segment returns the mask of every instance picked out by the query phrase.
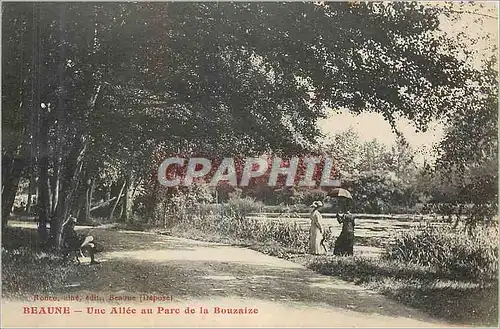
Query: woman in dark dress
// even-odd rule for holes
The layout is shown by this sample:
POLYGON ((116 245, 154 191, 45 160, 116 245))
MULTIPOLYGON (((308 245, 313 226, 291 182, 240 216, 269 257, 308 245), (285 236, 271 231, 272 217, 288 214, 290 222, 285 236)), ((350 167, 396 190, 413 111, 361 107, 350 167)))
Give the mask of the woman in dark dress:
POLYGON ((337 219, 340 225, 342 223, 342 229, 341 233, 337 239, 335 243, 334 251, 334 255, 346 255, 351 256, 353 255, 354 235, 354 230, 355 222, 354 217, 349 210, 345 214, 341 215, 337 214, 337 219))

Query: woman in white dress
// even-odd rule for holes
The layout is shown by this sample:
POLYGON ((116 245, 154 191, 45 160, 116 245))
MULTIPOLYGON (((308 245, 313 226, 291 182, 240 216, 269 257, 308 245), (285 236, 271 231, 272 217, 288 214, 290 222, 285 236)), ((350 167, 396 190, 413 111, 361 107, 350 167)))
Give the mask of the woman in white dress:
POLYGON ((312 210, 310 217, 311 221, 310 233, 309 246, 309 253, 315 255, 326 254, 327 250, 321 242, 322 242, 324 231, 323 227, 321 223, 322 217, 318 209, 324 205, 321 201, 314 201, 311 206, 312 210))

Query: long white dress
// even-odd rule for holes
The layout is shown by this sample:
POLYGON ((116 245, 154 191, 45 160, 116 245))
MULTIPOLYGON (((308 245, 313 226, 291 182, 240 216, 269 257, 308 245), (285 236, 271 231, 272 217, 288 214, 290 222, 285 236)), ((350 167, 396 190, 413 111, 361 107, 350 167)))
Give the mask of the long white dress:
POLYGON ((321 241, 323 237, 321 233, 322 224, 321 226, 322 217, 318 210, 314 210, 310 215, 311 223, 310 231, 309 246, 309 253, 314 255, 325 254, 326 252, 325 248, 321 245, 321 241))

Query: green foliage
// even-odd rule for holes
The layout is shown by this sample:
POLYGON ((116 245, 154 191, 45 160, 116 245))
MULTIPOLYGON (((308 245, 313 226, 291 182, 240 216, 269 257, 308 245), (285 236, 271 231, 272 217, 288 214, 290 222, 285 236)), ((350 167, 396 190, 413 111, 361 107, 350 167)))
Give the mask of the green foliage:
POLYGON ((271 221, 263 222, 255 219, 251 219, 240 217, 235 220, 233 218, 227 217, 223 220, 229 221, 238 228, 235 237, 238 238, 249 239, 248 235, 251 231, 249 240, 262 243, 276 243, 283 248, 289 248, 298 252, 305 252, 308 241, 308 233, 302 229, 299 225, 293 222, 281 221, 271 221), (250 231, 246 233, 245 229, 250 229, 250 231))
POLYGON ((476 281, 489 280, 497 278, 498 270, 498 246, 499 236, 496 228, 480 228, 472 234, 468 234, 463 231, 455 230, 447 226, 439 227, 429 225, 404 232, 395 239, 394 243, 388 246, 383 256, 384 258, 434 268, 438 271, 459 278, 464 278, 476 281))
POLYGON ((353 211, 357 212, 372 213, 378 214, 385 213, 405 212, 414 207, 418 200, 419 195, 415 187, 414 183, 408 183, 397 177, 394 172, 380 171, 367 171, 353 176, 344 182, 344 187, 351 191, 354 200, 353 207, 353 211))
POLYGON ((436 272, 424 266, 410 263, 406 263, 389 260, 385 260, 354 256, 352 257, 340 256, 326 259, 319 258, 312 261, 308 266, 318 272, 327 275, 337 276, 344 280, 358 283, 369 283, 377 280, 377 277, 384 276, 391 277, 397 279, 426 278, 431 279, 436 277, 436 272))

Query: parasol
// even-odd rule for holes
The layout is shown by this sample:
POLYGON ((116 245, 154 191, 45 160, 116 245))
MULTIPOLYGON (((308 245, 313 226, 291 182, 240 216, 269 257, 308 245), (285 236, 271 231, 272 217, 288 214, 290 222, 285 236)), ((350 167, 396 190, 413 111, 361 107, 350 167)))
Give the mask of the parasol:
POLYGON ((352 199, 352 195, 351 194, 348 190, 341 188, 335 188, 329 193, 328 194, 329 196, 334 197, 341 197, 345 198, 352 199))

